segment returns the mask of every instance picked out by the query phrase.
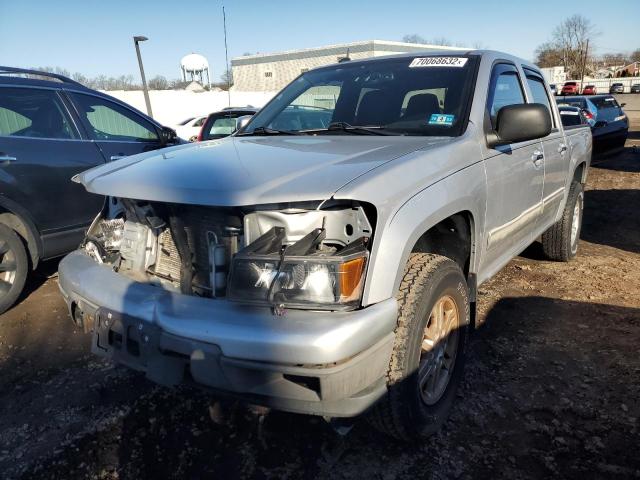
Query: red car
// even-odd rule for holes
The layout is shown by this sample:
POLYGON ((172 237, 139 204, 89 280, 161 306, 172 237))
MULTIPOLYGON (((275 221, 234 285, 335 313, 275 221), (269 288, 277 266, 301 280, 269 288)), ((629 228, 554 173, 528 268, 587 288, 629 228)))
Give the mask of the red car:
POLYGON ((596 87, 593 85, 586 85, 583 89, 582 94, 585 95, 595 95, 597 92, 596 87))
POLYGON ((565 82, 563 86, 561 91, 561 95, 578 95, 579 93, 579 87, 577 82, 565 82))

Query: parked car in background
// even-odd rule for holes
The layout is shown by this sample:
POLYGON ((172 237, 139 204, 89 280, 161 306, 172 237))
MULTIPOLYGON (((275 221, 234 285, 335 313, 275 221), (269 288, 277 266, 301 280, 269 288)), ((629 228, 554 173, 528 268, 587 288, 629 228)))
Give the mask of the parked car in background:
POLYGON ((597 109, 596 122, 592 130, 594 138, 594 147, 599 149, 614 148, 618 148, 624 146, 628 136, 629 121, 627 116, 623 110, 625 103, 619 104, 615 98, 611 95, 598 95, 590 97, 597 109))
POLYGON ((559 107, 568 106, 580 108, 583 112, 583 114, 591 126, 595 125, 597 113, 597 108, 593 102, 589 98, 581 96, 571 96, 567 97, 563 96, 560 96, 555 98, 559 107))
POLYGON ((90 191, 110 198, 79 249, 59 263, 60 289, 77 326, 92 331, 92 352, 145 373, 149 379, 168 386, 188 382, 255 404, 326 417, 352 417, 366 412, 375 426, 400 439, 420 439, 438 430, 458 396, 479 287, 538 237, 548 258, 567 262, 577 254, 592 141, 589 129, 582 125, 565 131, 543 75, 536 65, 502 52, 474 50, 371 58, 324 66, 299 75, 228 140, 169 149, 164 163, 148 153, 86 171, 78 179, 90 191))
POLYGON ((146 152, 176 143, 176 133, 126 104, 105 94, 90 89, 64 76, 43 72, 0 66, 0 313, 11 307, 21 293, 29 270, 37 268, 39 261, 63 255, 76 248, 84 236, 88 226, 103 206, 104 197, 88 194, 82 186, 71 181, 73 176, 89 168, 134 154, 146 152))
POLYGON ((211 114, 205 119, 197 137, 197 141, 203 141, 217 139, 226 137, 237 131, 239 127, 238 122, 242 117, 254 115, 259 109, 252 107, 231 107, 211 114))
POLYGON ((586 85, 583 89, 582 94, 585 95, 595 95, 597 92, 595 85, 586 85))
POLYGON ((562 124, 565 129, 565 131, 571 128, 579 126, 590 126, 589 120, 585 114, 585 110, 578 107, 566 106, 559 106, 558 108, 562 124))
POLYGON ((551 91, 554 96, 559 94, 556 84, 549 84, 549 87, 551 91))
POLYGON ((630 93, 640 93, 640 84, 634 84, 631 86, 630 93))
POLYGON ((578 82, 572 81, 568 81, 570 82, 565 82, 561 90, 561 95, 578 95, 579 93, 579 89, 578 82))
POLYGON ((557 100, 559 107, 566 106, 580 107, 584 111, 592 129, 594 149, 599 151, 611 148, 615 148, 623 146, 626 141, 628 133, 628 120, 622 108, 624 104, 620 105, 612 95, 605 94, 586 97, 582 96, 558 97, 557 100))
POLYGON ((611 84, 609 91, 610 94, 617 93, 624 93, 624 87, 622 83, 615 83, 611 84))
POLYGON ((203 124, 207 118, 207 115, 188 118, 174 127, 178 136, 183 139, 191 142, 195 141, 201 129, 203 124))

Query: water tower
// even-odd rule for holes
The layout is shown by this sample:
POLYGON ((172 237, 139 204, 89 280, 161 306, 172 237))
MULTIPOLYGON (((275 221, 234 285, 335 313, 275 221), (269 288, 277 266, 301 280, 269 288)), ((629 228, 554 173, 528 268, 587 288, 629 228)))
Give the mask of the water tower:
POLYGON ((182 74, 182 78, 185 82, 189 80, 192 81, 196 80, 204 85, 204 75, 206 71, 207 84, 210 88, 210 71, 207 59, 203 56, 195 53, 191 53, 183 57, 180 62, 182 74))

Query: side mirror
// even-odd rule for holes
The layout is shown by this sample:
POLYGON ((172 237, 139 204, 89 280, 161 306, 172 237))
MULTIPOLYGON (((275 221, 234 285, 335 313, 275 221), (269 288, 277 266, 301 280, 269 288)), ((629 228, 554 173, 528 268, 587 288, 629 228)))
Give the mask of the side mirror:
POLYGON ((515 143, 545 137, 550 133, 552 128, 551 115, 547 107, 542 104, 519 104, 517 105, 510 105, 503 107, 498 111, 496 125, 496 130, 487 135, 487 144, 492 148, 497 146, 515 143))
POLYGON ((620 103, 620 106, 621 108, 626 106, 626 103, 620 103))
POLYGON ((177 139, 177 135, 176 131, 168 127, 162 127, 160 134, 160 142, 162 146, 166 146, 166 145, 175 143, 177 139))
POLYGON ((237 132, 241 132, 246 126, 249 122, 253 116, 251 115, 246 115, 236 118, 236 127, 233 133, 237 132))

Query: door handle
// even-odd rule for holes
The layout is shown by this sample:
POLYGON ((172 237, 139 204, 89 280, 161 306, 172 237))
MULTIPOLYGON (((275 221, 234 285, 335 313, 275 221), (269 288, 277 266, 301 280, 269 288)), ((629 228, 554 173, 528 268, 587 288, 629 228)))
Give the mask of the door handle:
POLYGON ((110 157, 110 161, 115 161, 121 159, 125 157, 125 155, 113 155, 110 157))
POLYGON ((539 168, 543 163, 544 156, 543 152, 537 150, 533 152, 532 156, 532 160, 536 168, 539 168))
POLYGON ((564 144, 560 144, 559 148, 558 149, 558 153, 563 154, 567 151, 567 146, 564 144))
POLYGON ((6 165, 10 165, 9 164, 17 161, 17 157, 2 153, 0 153, 0 164, 6 165))

